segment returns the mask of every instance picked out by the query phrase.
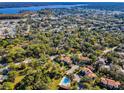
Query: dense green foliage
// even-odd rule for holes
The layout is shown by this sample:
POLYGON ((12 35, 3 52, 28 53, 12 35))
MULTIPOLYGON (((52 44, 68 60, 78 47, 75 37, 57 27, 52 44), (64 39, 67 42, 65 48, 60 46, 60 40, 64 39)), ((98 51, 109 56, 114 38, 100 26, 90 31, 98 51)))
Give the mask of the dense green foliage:
MULTIPOLYGON (((102 24, 95 24, 95 26, 99 26, 99 28, 93 29, 88 29, 91 22, 86 19, 84 24, 87 26, 83 29, 79 27, 67 28, 61 31, 51 31, 52 26, 50 29, 45 29, 45 32, 43 29, 39 28, 39 24, 42 20, 38 21, 31 19, 31 16, 28 16, 26 22, 22 20, 18 22, 21 26, 24 22, 26 26, 27 25, 31 25, 30 30, 28 34, 23 34, 22 29, 21 31, 19 27, 14 38, 10 38, 0 39, 0 63, 3 65, 0 65, 0 71, 1 69, 0 75, 7 75, 8 78, 4 80, 0 84, 0 89, 6 89, 4 90, 11 89, 27 90, 34 89, 32 90, 47 89, 55 89, 50 87, 55 81, 57 82, 55 86, 57 86, 54 88, 58 89, 58 87, 59 83, 56 81, 60 81, 62 78, 73 65, 78 65, 80 70, 83 67, 92 66, 93 68, 93 73, 97 75, 97 78, 93 79, 89 78, 91 77, 85 76, 81 77, 81 79, 78 83, 73 81, 73 74, 71 73, 70 77, 72 82, 72 86, 71 89, 77 89, 78 85, 78 84, 82 85, 85 89, 95 89, 93 90, 101 89, 105 89, 100 86, 99 85, 100 79, 102 76, 110 78, 119 81, 123 84, 124 82, 124 76, 123 72, 124 64, 123 57, 120 53, 123 49, 122 45, 124 44, 124 32, 122 31, 116 31, 114 30, 110 31, 102 29, 100 28, 102 28, 102 24), (64 63, 61 59, 61 55, 65 54, 68 57, 64 59, 71 60, 72 62, 71 66, 69 63, 65 64, 64 63), (102 63, 99 62, 99 58, 102 58, 107 61, 105 61, 102 63), (79 56, 80 53, 83 57, 82 60, 79 56), (83 60, 87 57, 88 61, 83 60), (115 47, 116 47, 116 50, 111 50, 115 47), (107 52, 105 50, 109 50, 111 51, 107 52)), ((71 20, 72 23, 75 22, 72 17, 65 17, 65 20, 71 20)), ((47 15, 48 19, 41 19, 47 24, 51 17, 47 15)), ((42 16, 42 13, 38 12, 38 16, 42 16)), ((79 70, 76 70, 75 73, 78 74, 79 70)), ((124 89, 122 85, 120 89, 124 89)), ((60 15, 62 11, 57 10, 60 12, 60 15)), ((66 23, 67 26, 70 23, 66 23)), ((55 13, 56 9, 53 13, 55 13)), ((79 12, 81 11, 77 11, 75 12, 79 12)), ((114 20, 114 18, 110 20, 114 20)), ((106 26, 103 28, 107 28, 106 26)), ((92 16, 91 19, 93 19, 92 16)), ((65 12, 66 14, 66 9, 65 12)))

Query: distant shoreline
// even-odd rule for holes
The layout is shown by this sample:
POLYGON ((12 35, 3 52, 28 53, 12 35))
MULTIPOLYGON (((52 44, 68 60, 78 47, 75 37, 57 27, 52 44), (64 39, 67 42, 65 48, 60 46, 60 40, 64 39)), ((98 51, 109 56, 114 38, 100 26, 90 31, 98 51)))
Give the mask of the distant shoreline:
POLYGON ((71 4, 73 5, 69 4, 71 5, 54 5, 40 6, 36 6, 24 7, 10 8, 0 8, 0 13, 3 14, 20 14, 21 10, 22 12, 25 11, 32 11, 30 12, 38 11, 42 9, 47 9, 60 8, 69 8, 77 6, 83 6, 88 4, 71 4))
POLYGON ((120 3, 121 2, 101 2, 103 3, 99 2, 47 2, 49 3, 41 2, 28 2, 24 3, 25 2, 19 2, 15 3, 17 2, 11 3, 13 2, 8 2, 6 3, 0 3, 0 14, 21 14, 21 12, 28 11, 35 12, 33 11, 38 11, 38 10, 50 8, 50 9, 55 8, 68 8, 72 7, 79 6, 89 9, 96 9, 105 10, 116 11, 120 11, 124 12, 124 2, 120 3))
POLYGON ((83 2, 9 2, 5 3, 2 3, 4 4, 0 3, 0 9, 7 8, 14 8, 27 7, 40 6, 47 6, 60 5, 73 5, 82 4, 86 4, 83 2), (17 4, 17 5, 14 4, 18 3, 17 4), (24 3, 24 4, 23 5, 23 3, 24 3), (20 5, 19 6, 19 4, 20 4, 20 5))
POLYGON ((0 20, 9 19, 20 19, 26 16, 27 15, 34 13, 32 12, 23 12, 25 13, 15 14, 0 14, 0 20))
POLYGON ((124 2, 0 2, 0 9, 5 8, 14 8, 27 7, 40 6, 47 6, 60 5, 70 5, 83 4, 99 4, 97 3, 102 4, 100 3, 109 4, 113 4, 111 3, 116 4, 124 4, 124 2))

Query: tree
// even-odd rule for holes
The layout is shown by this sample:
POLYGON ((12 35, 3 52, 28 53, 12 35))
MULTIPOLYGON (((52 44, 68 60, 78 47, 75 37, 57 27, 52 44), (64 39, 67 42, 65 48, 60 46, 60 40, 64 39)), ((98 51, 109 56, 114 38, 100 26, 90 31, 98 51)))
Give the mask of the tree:
POLYGON ((101 90, 99 86, 96 86, 91 89, 95 90, 101 90))
POLYGON ((27 66, 26 63, 21 63, 19 69, 22 70, 26 69, 27 66))
POLYGON ((91 90, 92 88, 92 86, 88 83, 83 83, 85 89, 91 90))
POLYGON ((50 83, 50 79, 46 74, 41 71, 37 71, 36 73, 30 74, 26 76, 25 77, 16 87, 16 89, 20 89, 18 90, 22 89, 20 90, 25 89, 23 90, 27 89, 40 90, 48 89, 48 84, 50 83))
POLYGON ((83 76, 85 77, 81 78, 81 82, 87 82, 91 81, 91 78, 87 76, 83 76))
POLYGON ((50 48, 48 44, 31 44, 33 45, 29 45, 26 49, 27 53, 26 52, 27 56, 33 56, 39 58, 40 56, 40 54, 44 54, 49 53, 51 49, 50 48))
POLYGON ((9 43, 7 40, 4 40, 0 41, 0 46, 6 47, 9 43))
POLYGON ((19 47, 14 47, 14 46, 11 48, 6 49, 8 50, 8 53, 6 57, 6 62, 9 63, 16 62, 20 62, 24 60, 25 56, 24 57, 25 53, 25 50, 23 48, 19 47))
POLYGON ((96 56, 91 54, 89 57, 90 58, 91 58, 94 63, 97 59, 97 57, 96 56))
POLYGON ((20 67, 19 66, 14 64, 15 63, 10 63, 9 68, 11 70, 16 70, 20 67))
POLYGON ((4 90, 13 90, 14 88, 14 84, 10 82, 4 82, 2 88, 4 90))
POLYGON ((8 80, 12 82, 14 82, 16 77, 18 74, 18 72, 16 71, 10 71, 8 74, 8 80))

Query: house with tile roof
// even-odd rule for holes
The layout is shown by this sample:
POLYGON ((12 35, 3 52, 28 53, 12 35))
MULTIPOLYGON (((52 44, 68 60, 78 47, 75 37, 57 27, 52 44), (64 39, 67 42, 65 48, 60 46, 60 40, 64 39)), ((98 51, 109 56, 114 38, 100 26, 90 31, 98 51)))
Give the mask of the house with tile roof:
POLYGON ((91 78, 95 78, 96 76, 96 74, 92 72, 89 68, 85 68, 83 69, 84 71, 86 76, 90 77, 91 78))
POLYGON ((110 89, 118 89, 121 84, 119 81, 111 80, 113 79, 104 78, 102 77, 100 81, 101 84, 100 85, 108 87, 110 89))
POLYGON ((65 63, 63 64, 71 65, 72 63, 71 57, 70 56, 62 55, 60 57, 60 61, 63 62, 65 63))
POLYGON ((81 72, 83 73, 80 75, 87 76, 92 79, 96 78, 97 77, 95 73, 93 73, 89 68, 83 67, 85 68, 82 68, 81 72))
POLYGON ((73 57, 74 64, 79 65, 81 66, 85 64, 89 64, 91 62, 89 58, 85 56, 84 56, 81 54, 77 54, 76 56, 78 57, 74 58, 73 57))

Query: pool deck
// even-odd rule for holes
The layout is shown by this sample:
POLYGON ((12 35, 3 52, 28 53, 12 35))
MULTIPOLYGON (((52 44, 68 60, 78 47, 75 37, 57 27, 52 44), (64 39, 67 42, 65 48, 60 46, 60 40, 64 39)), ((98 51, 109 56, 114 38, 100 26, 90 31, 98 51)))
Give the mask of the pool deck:
MULTIPOLYGON (((64 79, 68 77, 64 76, 59 84, 60 87, 64 88, 64 89, 70 89, 70 81, 68 83, 64 83, 64 79)), ((71 80, 69 79, 69 80, 71 80)))

